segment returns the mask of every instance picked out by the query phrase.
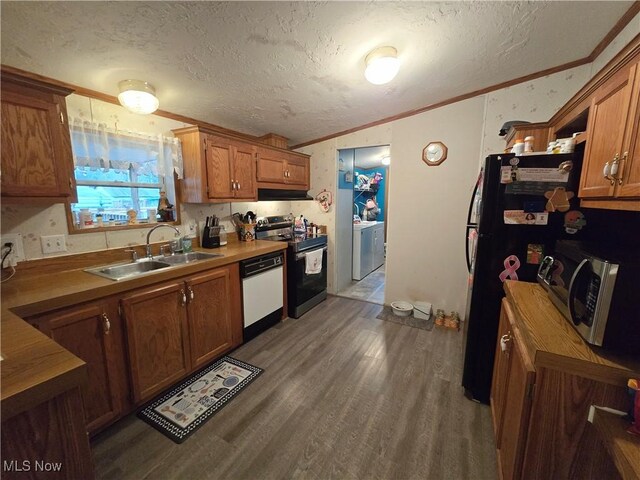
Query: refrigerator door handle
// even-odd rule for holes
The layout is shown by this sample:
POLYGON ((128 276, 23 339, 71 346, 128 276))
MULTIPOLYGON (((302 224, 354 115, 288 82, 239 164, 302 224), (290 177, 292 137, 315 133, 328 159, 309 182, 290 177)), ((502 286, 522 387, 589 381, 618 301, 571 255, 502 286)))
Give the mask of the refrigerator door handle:
POLYGON ((471 217, 473 210, 473 208, 475 201, 480 179, 480 175, 478 179, 479 180, 477 180, 471 196, 471 198, 469 206, 467 220, 467 224, 471 224, 471 217))
POLYGON ((467 232, 465 244, 466 261, 467 263, 468 273, 472 272, 471 271, 470 253, 469 250, 469 234, 470 230, 472 227, 467 226, 466 232, 467 232))

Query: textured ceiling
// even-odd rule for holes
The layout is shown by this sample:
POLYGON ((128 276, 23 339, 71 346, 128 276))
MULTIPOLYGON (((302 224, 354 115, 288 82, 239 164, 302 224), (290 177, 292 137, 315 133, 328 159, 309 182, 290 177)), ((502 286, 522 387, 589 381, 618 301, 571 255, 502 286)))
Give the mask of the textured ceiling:
POLYGON ((1 2, 2 63, 117 96, 117 82, 131 77, 148 81, 156 87, 162 109, 255 135, 273 132, 289 137, 295 144, 357 126, 587 56, 633 2, 542 2, 167 2, 6 2, 1 2), (372 86, 363 78, 364 58, 371 49, 385 44, 397 47, 402 64, 398 76, 387 86, 372 86))
POLYGON ((366 169, 379 167, 383 167, 382 162, 382 158, 386 156, 390 156, 390 145, 385 145, 383 146, 356 148, 355 150, 354 167, 359 168, 366 169))

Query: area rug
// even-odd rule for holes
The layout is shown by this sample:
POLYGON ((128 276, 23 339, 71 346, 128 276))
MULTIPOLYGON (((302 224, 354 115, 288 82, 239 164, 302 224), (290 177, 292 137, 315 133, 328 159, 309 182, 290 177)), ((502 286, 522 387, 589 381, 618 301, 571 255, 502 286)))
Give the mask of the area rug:
POLYGON ((404 317, 400 317, 395 315, 390 307, 385 306, 382 311, 378 314, 376 318, 382 320, 405 325, 416 328, 431 331, 434 327, 434 316, 432 315, 427 319, 417 319, 412 315, 404 317))
POLYGON ((226 356, 194 374, 178 386, 150 402, 138 412, 138 416, 143 420, 177 443, 182 443, 218 411, 232 400, 243 389, 264 371, 259 368, 230 357, 226 356))

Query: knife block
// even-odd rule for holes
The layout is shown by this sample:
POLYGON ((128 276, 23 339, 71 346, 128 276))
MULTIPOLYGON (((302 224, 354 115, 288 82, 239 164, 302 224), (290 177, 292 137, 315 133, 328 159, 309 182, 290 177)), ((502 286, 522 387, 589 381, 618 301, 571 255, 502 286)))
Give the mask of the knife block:
POLYGON ((216 248, 220 247, 220 227, 218 226, 211 227, 205 226, 203 230, 202 240, 201 244, 202 248, 216 248))

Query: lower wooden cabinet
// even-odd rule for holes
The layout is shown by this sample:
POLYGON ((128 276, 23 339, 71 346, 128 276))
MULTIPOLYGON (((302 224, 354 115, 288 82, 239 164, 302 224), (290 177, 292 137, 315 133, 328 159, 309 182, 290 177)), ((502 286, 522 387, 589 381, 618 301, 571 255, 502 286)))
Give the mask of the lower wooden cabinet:
POLYGON ((240 307, 240 282, 238 264, 229 266, 189 278, 185 281, 187 290, 188 302, 187 306, 190 347, 190 357, 192 369, 197 369, 241 343, 242 339, 242 323, 240 307))
POLYGON ((187 298, 184 282, 173 282, 136 292, 121 299, 125 320, 133 401, 137 403, 147 400, 171 385, 184 376, 190 371, 189 345, 186 318, 186 308, 187 298))
POLYGON ((239 268, 237 263, 133 293, 123 298, 122 303, 126 326, 132 394, 135 403, 145 402, 191 372, 201 367, 242 343, 242 329, 239 268))
MULTIPOLYGON (((599 446, 599 441, 592 425, 587 422, 590 405, 598 405, 623 410, 628 402, 625 389, 600 371, 606 362, 588 349, 563 318, 557 323, 537 320, 538 330, 531 330, 531 320, 523 321, 522 310, 544 319, 548 311, 517 305, 503 298, 496 351, 491 396, 491 406, 496 443, 499 476, 502 480, 521 479, 613 479, 618 477, 615 467, 604 449, 599 446), (548 344, 565 341, 571 347, 562 351, 576 352, 575 358, 565 354, 562 361, 549 361, 551 349, 548 344)), ((553 315, 561 316, 556 310, 553 315)))
POLYGON ((520 340, 513 323, 513 315, 506 300, 503 300, 499 330, 502 334, 498 339, 494 368, 491 397, 494 426, 496 436, 498 463, 501 478, 505 479, 520 478, 532 401, 532 396, 535 377, 535 371, 526 351, 520 340))
POLYGON ((123 332, 118 312, 117 299, 113 298, 85 304, 30 319, 29 322, 35 325, 62 346, 87 363, 88 371, 88 385, 81 390, 88 432, 93 432, 116 419, 128 406, 127 396, 128 382, 125 367, 123 332))
POLYGON ((243 331, 239 265, 235 263, 190 276, 135 290, 123 296, 114 296, 29 318, 28 321, 85 362, 88 367, 88 384, 81 392, 84 408, 87 432, 95 433, 190 374, 241 344, 243 331))

